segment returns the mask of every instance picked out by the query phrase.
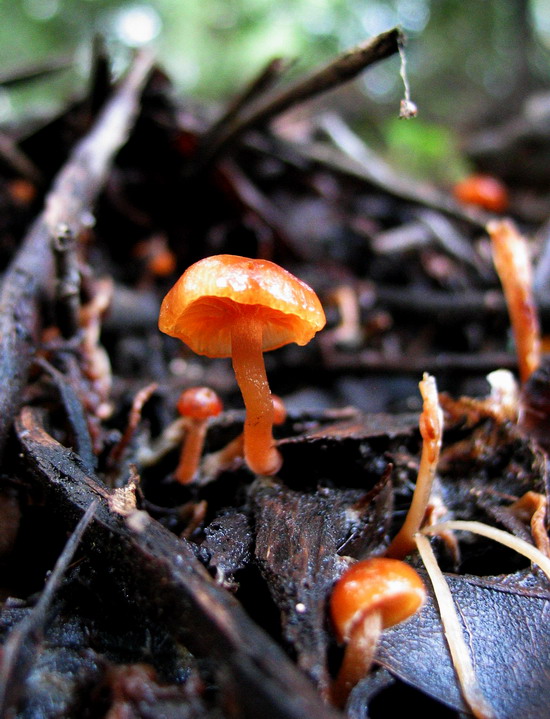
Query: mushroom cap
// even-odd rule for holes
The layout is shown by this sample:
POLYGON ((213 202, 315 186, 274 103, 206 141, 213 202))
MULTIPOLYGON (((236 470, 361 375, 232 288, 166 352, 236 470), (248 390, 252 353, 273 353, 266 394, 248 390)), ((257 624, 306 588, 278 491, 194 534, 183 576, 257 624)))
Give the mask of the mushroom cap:
POLYGON ((159 315, 159 330, 185 342, 195 353, 212 357, 231 357, 231 323, 243 316, 260 319, 263 323, 263 351, 272 350, 292 342, 305 346, 325 324, 326 319, 318 297, 309 286, 273 262, 230 255, 215 255, 199 261, 188 268, 164 298, 159 315))
POLYGON ((282 425, 286 421, 287 415, 287 410, 284 402, 280 396, 273 394, 271 394, 272 401, 273 405, 273 424, 278 425, 282 425))
POLYGON ((354 626, 367 612, 381 612, 383 629, 399 623, 413 615, 423 604, 426 594, 424 584, 415 570, 403 561, 382 557, 374 557, 356 563, 349 568, 336 583, 331 596, 330 604, 332 620, 339 642, 348 642, 354 626))
POLYGON ((509 202, 508 192, 506 187, 498 178, 488 175, 479 173, 468 176, 454 186, 453 191, 456 199, 463 203, 477 205, 487 210, 499 213, 503 212, 508 208, 509 202))
POLYGON ((177 405, 178 412, 183 416, 200 420, 219 415, 223 409, 222 403, 219 397, 215 391, 208 387, 194 387, 183 391, 178 400, 177 405))

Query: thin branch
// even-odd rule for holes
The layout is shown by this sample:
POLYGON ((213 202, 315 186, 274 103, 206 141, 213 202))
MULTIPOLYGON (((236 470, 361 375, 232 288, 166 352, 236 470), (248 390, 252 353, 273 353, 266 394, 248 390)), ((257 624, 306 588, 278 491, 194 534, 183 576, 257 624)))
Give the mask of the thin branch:
POLYGON ((118 567, 113 579, 122 587, 129 571, 137 580, 145 608, 154 600, 158 604, 154 612, 179 641, 198 657, 208 657, 216 673, 216 681, 223 695, 229 697, 237 715, 273 719, 302 719, 309 716, 318 719, 337 719, 340 715, 323 704, 314 686, 271 638, 245 612, 237 599, 214 581, 198 559, 190 543, 177 537, 142 510, 137 510, 125 517, 110 512, 109 501, 113 496, 93 474, 83 471, 77 456, 48 435, 38 420, 38 415, 26 406, 16 420, 16 432, 26 461, 58 516, 82 514, 94 499, 98 499, 96 513, 87 542, 88 561, 106 564, 105 546, 112 552, 110 559, 118 567))
POLYGON ((76 62, 74 55, 63 55, 36 62, 32 62, 18 68, 12 68, 0 71, 0 85, 4 87, 8 87, 26 83, 34 80, 41 79, 59 71, 67 69, 74 66, 76 62))
POLYGON ((60 226, 57 233, 52 237, 52 248, 55 264, 55 294, 54 301, 57 324, 62 336, 67 339, 75 335, 79 327, 80 297, 80 273, 78 259, 76 251, 77 245, 76 239, 66 226, 60 226))
POLYGON ((289 87, 283 89, 265 98, 260 98, 244 117, 238 116, 226 126, 225 131, 219 135, 216 141, 208 148, 200 159, 200 167, 204 168, 218 158, 236 138, 248 130, 263 124, 294 106, 321 94, 354 78, 367 67, 398 52, 401 32, 395 28, 375 37, 358 46, 339 55, 332 62, 305 78, 299 80, 289 87))
POLYGON ((451 530, 468 531, 493 540, 513 550, 529 559, 532 563, 537 564, 550 580, 550 559, 541 552, 538 548, 522 539, 510 533, 478 521, 450 520, 433 525, 422 530, 426 534, 437 534, 441 531, 451 530))
POLYGON ((41 172, 31 160, 20 148, 17 143, 11 136, 0 130, 0 159, 25 178, 33 182, 41 183, 42 177, 41 172))
POLYGON ((479 229, 484 228, 491 216, 480 209, 463 207, 450 195, 427 183, 404 177, 367 146, 341 119, 332 114, 324 116, 320 124, 335 146, 322 142, 300 143, 287 143, 303 157, 329 167, 334 171, 365 181, 395 197, 431 208, 452 217, 465 221, 479 229))
POLYGON ((51 607, 53 599, 73 558, 85 532, 93 518, 97 505, 97 501, 92 501, 82 516, 60 555, 49 577, 38 601, 28 616, 11 631, 3 647, 0 664, 0 717, 12 716, 11 710, 16 709, 23 683, 37 654, 37 645, 41 643, 44 633, 51 618, 51 607))
POLYGON ((495 716, 493 710, 483 695, 479 686, 468 647, 464 638, 463 632, 451 592, 440 569, 428 539, 422 535, 418 534, 415 539, 418 550, 430 578, 438 605, 443 626, 454 668, 456 672, 463 697, 476 719, 491 719, 495 716))
POLYGON ((291 62, 283 58, 275 58, 270 60, 242 91, 234 99, 227 107, 221 116, 205 133, 200 140, 200 148, 207 149, 218 138, 224 134, 227 128, 231 127, 236 120, 248 106, 267 90, 272 87, 275 83, 288 68, 291 62))
MULTIPOLYGON (((68 375, 54 367, 44 357, 38 357, 35 362, 49 374, 59 393, 70 425, 75 448, 84 465, 91 470, 95 469, 97 465, 97 458, 94 452, 93 443, 84 406, 78 393, 68 375)), ((66 366, 68 356, 64 355, 61 359, 66 366)))
MULTIPOLYGON (((487 373, 493 371, 495 367, 513 369, 517 366, 515 354, 502 351, 491 351, 463 353, 440 352, 435 350, 421 354, 415 354, 405 349, 401 352, 389 353, 384 351, 368 350, 353 353, 336 350, 329 335, 331 344, 320 336, 319 341, 323 356, 323 371, 335 373, 345 371, 352 372, 377 371, 382 373, 415 374, 425 371, 436 374, 452 371, 456 373, 487 373)), ((299 367, 293 367, 292 371, 299 373, 299 367)))

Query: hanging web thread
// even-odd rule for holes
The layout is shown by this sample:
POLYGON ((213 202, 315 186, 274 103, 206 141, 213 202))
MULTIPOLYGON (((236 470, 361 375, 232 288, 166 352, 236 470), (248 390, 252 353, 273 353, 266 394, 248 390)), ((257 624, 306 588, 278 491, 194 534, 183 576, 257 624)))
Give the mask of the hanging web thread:
POLYGON ((416 117, 418 112, 417 106, 410 98, 410 88, 407 75, 406 66, 407 63, 404 48, 402 41, 398 41, 398 47, 400 58, 400 75, 402 79, 404 87, 404 97, 400 103, 400 111, 399 116, 400 118, 409 119, 416 117))

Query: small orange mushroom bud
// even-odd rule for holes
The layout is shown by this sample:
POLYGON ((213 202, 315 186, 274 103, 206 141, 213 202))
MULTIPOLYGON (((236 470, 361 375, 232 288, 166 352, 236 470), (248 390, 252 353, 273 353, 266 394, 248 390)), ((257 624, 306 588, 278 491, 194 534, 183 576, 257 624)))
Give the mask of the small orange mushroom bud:
POLYGON ((177 405, 178 412, 189 421, 178 466, 175 473, 176 480, 184 485, 191 482, 196 472, 203 449, 208 420, 210 417, 217 416, 222 411, 223 407, 221 400, 213 390, 207 387, 195 387, 184 391, 179 398, 177 405))
POLYGON ((415 570, 401 560, 379 557, 375 557, 358 562, 350 567, 335 584, 330 601, 330 610, 333 624, 338 641, 347 644, 342 663, 331 693, 334 703, 340 706, 344 705, 351 690, 359 680, 368 673, 374 657, 380 634, 384 630, 407 619, 420 609, 425 600, 426 592, 423 582, 415 570))
POLYGON ((148 261, 148 269, 155 277, 164 277, 168 276, 174 272, 177 264, 175 254, 167 248, 164 249, 160 250, 151 256, 148 261))
POLYGON ((496 178, 490 175, 482 174, 473 174, 459 182, 453 187, 453 192, 456 199, 465 204, 469 204, 476 205, 492 212, 500 213, 504 212, 508 208, 509 202, 508 193, 506 187, 496 178))
POLYGON ((14 203, 20 206, 26 206, 32 203, 36 196, 37 190, 34 184, 27 180, 22 178, 17 178, 8 183, 8 190, 14 203))
POLYGON ((174 253, 168 246, 166 238, 162 235, 154 235, 137 243, 134 248, 133 255, 143 263, 144 267, 149 275, 160 278, 169 276, 175 271, 177 263, 176 257, 174 253))
POLYGON ((325 316, 317 295, 311 288, 275 263, 231 255, 218 255, 203 259, 188 268, 163 300, 159 317, 159 329, 184 341, 194 352, 211 357, 232 357, 233 366, 246 408, 244 435, 244 455, 249 468, 257 474, 272 475, 278 471, 282 460, 274 445, 272 433, 273 405, 263 360, 263 352, 281 347, 291 342, 305 346, 325 324, 325 316))

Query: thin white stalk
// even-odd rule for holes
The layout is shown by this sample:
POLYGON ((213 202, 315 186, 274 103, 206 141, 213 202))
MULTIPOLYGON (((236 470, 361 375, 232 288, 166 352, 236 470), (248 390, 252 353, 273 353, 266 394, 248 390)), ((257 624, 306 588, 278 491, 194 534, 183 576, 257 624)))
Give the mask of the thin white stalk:
POLYGON ((473 664, 450 589, 438 564, 429 541, 423 534, 416 534, 415 539, 418 551, 424 564, 433 587, 452 661, 464 700, 477 719, 494 719, 495 715, 493 709, 483 695, 478 683, 473 664))
POLYGON ((421 531, 427 534, 436 534, 440 531, 453 530, 468 531, 491 539, 512 549, 526 557, 533 563, 538 565, 550 580, 550 559, 533 545, 507 532, 477 521, 454 520, 439 523, 426 528, 421 531))

